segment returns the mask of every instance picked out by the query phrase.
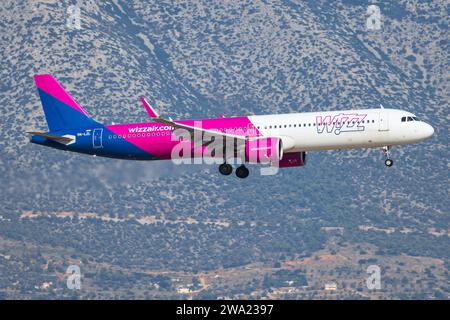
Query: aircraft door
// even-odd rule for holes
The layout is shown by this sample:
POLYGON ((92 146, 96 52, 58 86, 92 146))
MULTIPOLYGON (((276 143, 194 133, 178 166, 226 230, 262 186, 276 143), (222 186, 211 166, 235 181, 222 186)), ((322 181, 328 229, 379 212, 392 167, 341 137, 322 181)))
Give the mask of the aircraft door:
POLYGON ((387 110, 385 109, 381 109, 379 113, 379 131, 388 131, 389 129, 389 115, 387 110))
POLYGON ((99 129, 94 129, 93 134, 93 148, 103 148, 102 141, 102 137, 103 129, 101 128, 97 128, 99 129))

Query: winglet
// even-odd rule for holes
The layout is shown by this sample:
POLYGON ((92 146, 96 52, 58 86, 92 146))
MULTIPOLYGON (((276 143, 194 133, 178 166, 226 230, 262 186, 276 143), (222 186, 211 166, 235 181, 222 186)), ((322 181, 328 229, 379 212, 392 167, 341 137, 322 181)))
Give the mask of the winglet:
POLYGON ((146 110, 148 114, 151 118, 155 118, 159 117, 158 113, 154 110, 146 100, 144 97, 140 97, 140 99, 146 110))

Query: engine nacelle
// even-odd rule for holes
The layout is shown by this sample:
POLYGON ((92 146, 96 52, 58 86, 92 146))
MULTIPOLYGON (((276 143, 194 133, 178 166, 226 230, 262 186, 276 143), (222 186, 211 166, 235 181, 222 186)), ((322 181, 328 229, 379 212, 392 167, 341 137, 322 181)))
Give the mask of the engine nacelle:
POLYGON ((283 157, 283 144, 281 138, 273 138, 269 137, 267 138, 262 138, 253 140, 249 140, 245 142, 245 154, 246 162, 253 163, 278 163, 283 157))
POLYGON ((284 154, 282 160, 281 159, 278 163, 278 168, 295 167, 304 166, 306 163, 306 153, 304 152, 296 152, 292 153, 286 153, 284 154))

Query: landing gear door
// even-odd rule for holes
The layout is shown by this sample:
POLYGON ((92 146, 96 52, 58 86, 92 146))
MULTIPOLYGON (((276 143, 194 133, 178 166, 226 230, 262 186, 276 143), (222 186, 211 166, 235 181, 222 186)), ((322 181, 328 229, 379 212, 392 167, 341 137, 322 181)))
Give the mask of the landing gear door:
POLYGON ((93 148, 103 148, 102 141, 102 137, 103 129, 101 128, 97 128, 99 129, 94 129, 93 136, 93 148))
POLYGON ((379 117, 378 121, 379 125, 379 131, 388 131, 389 129, 389 118, 388 111, 384 109, 381 109, 379 112, 379 117))

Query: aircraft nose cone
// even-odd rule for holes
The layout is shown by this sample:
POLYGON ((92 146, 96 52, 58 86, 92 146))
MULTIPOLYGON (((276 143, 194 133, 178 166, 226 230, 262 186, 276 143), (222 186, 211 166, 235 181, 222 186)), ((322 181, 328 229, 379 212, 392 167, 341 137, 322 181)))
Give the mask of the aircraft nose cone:
POLYGON ((428 138, 432 136, 434 133, 434 129, 431 125, 427 124, 426 123, 423 130, 424 136, 424 138, 428 138))

